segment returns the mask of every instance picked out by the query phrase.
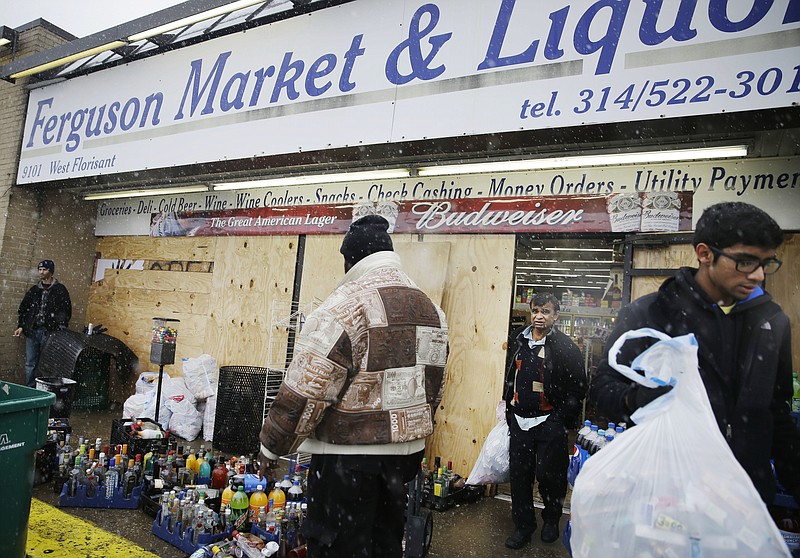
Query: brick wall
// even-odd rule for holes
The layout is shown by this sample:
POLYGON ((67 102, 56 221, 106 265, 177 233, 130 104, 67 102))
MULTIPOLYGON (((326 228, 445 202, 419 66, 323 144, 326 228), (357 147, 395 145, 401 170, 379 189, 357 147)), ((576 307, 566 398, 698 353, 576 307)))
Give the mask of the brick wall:
MULTIPOLYGON (((0 379, 21 383, 24 379, 24 339, 13 338, 11 334, 16 327, 18 306, 25 292, 36 280, 35 264, 45 256, 57 262, 56 276, 67 285, 74 300, 72 329, 82 328, 91 275, 94 247, 93 229, 94 207, 75 198, 71 194, 52 189, 15 185, 28 95, 23 79, 14 84, 0 81, 0 156, 0 379)), ((38 20, 19 29, 20 37, 14 58, 18 59, 63 43, 70 39, 70 35, 42 20, 38 20)), ((12 54, 0 54, 0 64, 11 62, 12 54)))

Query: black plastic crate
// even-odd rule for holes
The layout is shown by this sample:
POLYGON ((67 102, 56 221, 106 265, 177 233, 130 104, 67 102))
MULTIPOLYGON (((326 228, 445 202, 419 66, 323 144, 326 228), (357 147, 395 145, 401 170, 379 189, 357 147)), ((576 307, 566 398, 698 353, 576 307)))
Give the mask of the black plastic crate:
POLYGON ((141 418, 137 419, 113 419, 110 440, 111 445, 128 444, 128 450, 127 455, 132 456, 139 454, 143 456, 151 451, 155 454, 166 453, 169 441, 166 437, 158 439, 146 439, 139 437, 132 433, 131 426, 135 421, 141 421, 156 426, 165 434, 158 423, 148 418, 141 418))
POLYGON ((224 452, 243 455, 260 452, 260 445, 258 437, 263 421, 265 413, 283 378, 282 371, 254 366, 222 366, 219 371, 219 378, 213 440, 214 447, 224 452), (271 393, 273 384, 275 393, 271 393))

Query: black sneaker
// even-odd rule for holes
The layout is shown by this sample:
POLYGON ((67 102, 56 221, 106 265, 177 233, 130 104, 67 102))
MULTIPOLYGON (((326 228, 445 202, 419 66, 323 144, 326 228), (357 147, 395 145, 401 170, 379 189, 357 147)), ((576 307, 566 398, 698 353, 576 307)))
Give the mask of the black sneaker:
POLYGON ((557 523, 544 523, 541 532, 541 538, 542 542, 547 543, 552 543, 559 539, 559 528, 557 523))
POLYGON ((510 537, 506 539, 505 546, 512 549, 519 549, 524 547, 530 542, 531 538, 531 532, 528 532, 517 529, 510 537))

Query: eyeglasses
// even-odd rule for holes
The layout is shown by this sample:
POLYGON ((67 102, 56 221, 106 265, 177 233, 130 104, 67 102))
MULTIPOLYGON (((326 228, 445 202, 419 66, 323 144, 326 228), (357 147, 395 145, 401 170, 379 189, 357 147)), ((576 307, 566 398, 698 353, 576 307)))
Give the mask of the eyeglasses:
POLYGON ((755 258, 747 257, 738 258, 730 255, 710 245, 709 249, 715 254, 726 257, 734 261, 736 270, 740 272, 749 274, 754 272, 760 267, 762 267, 765 275, 773 274, 779 270, 783 262, 775 257, 768 258, 764 260, 760 260, 755 258))

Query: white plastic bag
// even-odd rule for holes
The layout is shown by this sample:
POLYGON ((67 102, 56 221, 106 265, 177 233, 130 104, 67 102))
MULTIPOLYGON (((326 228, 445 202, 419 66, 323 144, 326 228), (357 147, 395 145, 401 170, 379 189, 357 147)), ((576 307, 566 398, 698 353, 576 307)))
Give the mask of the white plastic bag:
POLYGON ((169 423, 169 430, 181 438, 188 441, 194 440, 201 430, 203 423, 203 416, 187 398, 179 401, 172 399, 167 399, 166 406, 171 412, 169 423))
POLYGON ((155 391, 150 391, 145 393, 137 393, 129 397, 123 404, 123 418, 152 418, 154 413, 155 399, 155 391))
MULTIPOLYGON (((157 388, 159 373, 157 372, 142 372, 140 375, 136 383, 135 392, 138 394, 146 393, 157 388)), ((165 371, 163 374, 164 381, 168 380, 171 377, 165 371)))
POLYGON ((215 418, 217 402, 217 396, 215 395, 206 399, 206 404, 203 413, 203 438, 208 441, 213 441, 213 437, 215 422, 215 418))
POLYGON ((184 358, 182 361, 183 373, 186 386, 198 400, 203 400, 216 394, 218 379, 218 371, 216 359, 207 353, 195 358, 184 358))
POLYGON ((467 479, 466 484, 476 485, 508 482, 510 478, 509 467, 509 431, 505 416, 505 402, 501 400, 496 412, 499 422, 489 433, 473 468, 467 479))
POLYGON ((631 417, 637 425, 621 434, 585 463, 576 480, 571 501, 571 549, 574 558, 653 556, 687 556, 748 558, 789 557, 789 552, 759 495, 718 429, 698 368, 696 340, 692 334, 674 338, 649 328, 625 333, 609 350, 609 364, 634 382, 650 387, 672 383, 674 389, 638 410, 631 417), (630 367, 617 364, 617 354, 626 340, 640 337, 654 337, 660 340, 636 358, 630 367), (644 378, 633 369, 645 370, 644 378))

